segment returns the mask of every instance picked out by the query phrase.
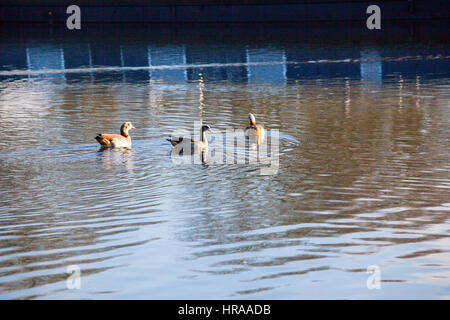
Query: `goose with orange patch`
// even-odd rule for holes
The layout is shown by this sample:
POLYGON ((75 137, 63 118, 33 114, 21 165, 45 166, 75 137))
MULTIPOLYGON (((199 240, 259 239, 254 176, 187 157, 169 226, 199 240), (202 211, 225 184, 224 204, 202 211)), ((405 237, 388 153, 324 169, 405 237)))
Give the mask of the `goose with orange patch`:
POLYGON ((264 137, 264 128, 262 125, 256 124, 256 120, 255 116, 251 113, 248 114, 248 119, 250 124, 245 130, 245 136, 254 141, 256 140, 256 143, 259 144, 263 141, 264 137))
POLYGON ((129 130, 136 129, 130 122, 125 122, 120 128, 120 134, 107 134, 109 133, 98 134, 95 138, 99 144, 103 147, 120 148, 131 148, 132 144, 131 140, 131 136, 129 134, 129 130))

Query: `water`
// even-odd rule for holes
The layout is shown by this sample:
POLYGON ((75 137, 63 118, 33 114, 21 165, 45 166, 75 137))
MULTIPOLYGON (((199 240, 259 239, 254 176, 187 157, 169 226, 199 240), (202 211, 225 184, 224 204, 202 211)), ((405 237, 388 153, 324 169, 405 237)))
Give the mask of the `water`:
POLYGON ((66 31, 63 26, 27 25, 1 25, 0 49, 0 299, 111 299, 161 298, 288 299, 317 298, 335 299, 450 298, 449 182, 450 114, 450 49, 446 24, 430 23, 426 25, 396 24, 372 33, 358 25, 199 25, 166 26, 86 25, 80 32, 66 31), (274 175, 260 175, 261 164, 175 164, 170 157, 171 146, 165 139, 176 129, 194 130, 194 121, 202 120, 217 130, 246 127, 249 111, 269 130, 279 129, 279 171, 274 175), (124 121, 131 121, 135 127, 132 150, 99 150, 94 137, 99 132, 117 132, 124 121), (70 264, 81 268, 81 289, 69 291, 66 281, 70 264), (367 289, 368 267, 374 265, 380 269, 381 289, 367 289))

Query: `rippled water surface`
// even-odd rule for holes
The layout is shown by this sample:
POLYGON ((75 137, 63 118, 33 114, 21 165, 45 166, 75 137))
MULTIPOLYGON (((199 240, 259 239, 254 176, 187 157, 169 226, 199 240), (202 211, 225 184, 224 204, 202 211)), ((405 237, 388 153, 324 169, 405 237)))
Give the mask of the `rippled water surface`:
POLYGON ((88 299, 185 298, 294 299, 305 298, 358 299, 403 298, 450 299, 450 164, 450 48, 445 24, 391 26, 372 33, 359 26, 320 25, 141 26, 87 25, 79 32, 68 31, 61 26, 1 25, 0 54, 0 299, 88 299), (167 137, 177 129, 194 130, 194 121, 201 120, 217 131, 246 128, 249 111, 269 130, 279 130, 279 170, 271 175, 260 175, 263 163, 240 164, 228 163, 180 164, 172 161, 167 137), (98 132, 117 132, 124 121, 131 121, 135 127, 132 150, 100 150, 94 138, 98 132), (81 268, 81 289, 69 291, 66 281, 70 264, 81 268), (379 267, 382 288, 370 290, 367 285, 369 265, 379 267))

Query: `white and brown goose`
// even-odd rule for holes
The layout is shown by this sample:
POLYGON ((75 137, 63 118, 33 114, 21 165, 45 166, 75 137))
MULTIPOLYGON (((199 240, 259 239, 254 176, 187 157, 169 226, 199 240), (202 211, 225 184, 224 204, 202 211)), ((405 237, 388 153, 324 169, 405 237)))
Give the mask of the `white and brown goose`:
POLYGON ((195 139, 191 138, 181 137, 170 137, 169 139, 165 139, 168 141, 175 147, 179 154, 183 154, 183 150, 190 150, 192 154, 197 152, 206 150, 208 147, 208 141, 206 135, 212 128, 208 125, 203 125, 201 128, 201 133, 200 140, 195 139))
POLYGON ((95 138, 99 144, 103 147, 120 148, 131 148, 132 144, 131 140, 131 136, 129 134, 129 130, 136 129, 130 122, 125 122, 120 128, 120 134, 110 134, 108 133, 98 134, 95 138))
POLYGON ((256 120, 255 116, 251 113, 249 113, 248 116, 249 124, 250 124, 245 130, 245 136, 259 144, 263 141, 264 137, 264 128, 262 125, 256 124, 256 120))

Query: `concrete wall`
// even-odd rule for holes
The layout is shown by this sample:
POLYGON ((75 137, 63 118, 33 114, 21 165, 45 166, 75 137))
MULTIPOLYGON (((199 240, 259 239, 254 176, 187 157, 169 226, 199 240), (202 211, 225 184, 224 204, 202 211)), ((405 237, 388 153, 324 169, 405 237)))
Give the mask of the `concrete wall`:
POLYGON ((450 0, 380 0, 376 1, 364 0, 259 0, 160 0, 147 1, 131 0, 126 1, 110 0, 36 0, 0 0, 0 22, 35 22, 54 23, 65 22, 68 16, 66 9, 68 5, 75 4, 80 5, 82 23, 91 22, 137 23, 158 22, 232 22, 305 21, 325 21, 362 20, 367 19, 366 8, 372 4, 377 4, 381 9, 381 20, 422 19, 437 19, 450 18, 450 0))

